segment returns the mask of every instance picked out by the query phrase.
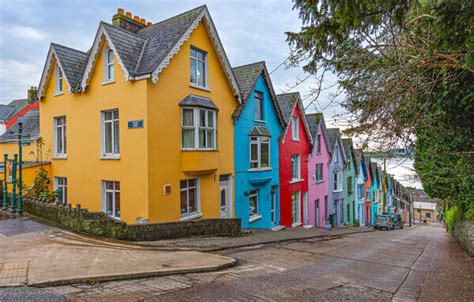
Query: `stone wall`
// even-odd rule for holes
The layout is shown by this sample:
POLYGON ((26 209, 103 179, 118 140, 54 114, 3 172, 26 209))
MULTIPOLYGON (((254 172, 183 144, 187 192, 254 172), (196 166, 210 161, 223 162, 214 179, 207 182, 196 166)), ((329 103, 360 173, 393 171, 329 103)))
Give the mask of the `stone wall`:
POLYGON ((474 257, 474 221, 460 221, 456 222, 453 232, 453 235, 457 241, 463 248, 470 257, 474 257))
POLYGON ((192 221, 146 224, 128 224, 113 219, 101 212, 90 212, 86 209, 76 208, 37 201, 29 198, 25 198, 24 203, 25 211, 32 215, 72 229, 79 232, 121 240, 138 241, 149 241, 185 237, 219 235, 236 236, 241 234, 240 219, 205 219, 192 221))

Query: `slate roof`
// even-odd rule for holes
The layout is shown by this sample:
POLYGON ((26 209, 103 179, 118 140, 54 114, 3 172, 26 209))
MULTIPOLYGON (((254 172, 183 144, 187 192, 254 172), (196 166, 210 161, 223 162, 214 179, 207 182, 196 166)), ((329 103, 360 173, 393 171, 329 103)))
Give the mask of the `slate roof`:
POLYGON ((287 124, 288 124, 296 104, 299 98, 299 93, 297 92, 293 92, 295 93, 289 93, 277 95, 277 100, 283 117, 287 124))
POLYGON ((353 151, 353 143, 351 138, 343 138, 342 141, 346 158, 349 158, 350 153, 353 151))
POLYGON ((195 106, 213 109, 218 109, 217 106, 213 103, 211 99, 203 97, 190 94, 179 103, 180 106, 195 106))
POLYGON ((311 134, 314 139, 317 135, 319 126, 322 119, 323 114, 321 113, 313 113, 311 114, 306 114, 306 117, 311 134))
POLYGON ((328 138, 329 144, 328 148, 330 151, 330 153, 332 153, 337 139, 340 137, 340 133, 339 128, 327 128, 327 129, 326 133, 328 138))
POLYGON ((14 112, 15 112, 16 108, 16 107, 13 106, 0 104, 0 121, 5 120, 14 112))
POLYGON ((258 126, 254 126, 250 132, 249 136, 264 136, 271 137, 271 133, 267 127, 263 126, 262 126, 256 125, 258 126))
POLYGON ((74 88, 78 87, 80 84, 88 58, 88 54, 84 52, 61 45, 53 43, 51 43, 51 47, 53 48, 63 72, 69 84, 74 88))
POLYGON ((240 116, 250 95, 254 88, 259 76, 262 74, 264 79, 266 82, 271 95, 271 98, 275 107, 278 117, 283 129, 286 125, 286 121, 283 116, 272 85, 270 77, 266 68, 266 65, 264 61, 253 63, 232 68, 235 77, 241 93, 242 98, 242 102, 237 108, 234 112, 233 116, 236 117, 240 116))
MULTIPOLYGON (((39 110, 30 110, 20 119, 23 123, 23 133, 30 134, 30 138, 35 139, 39 137, 40 131, 39 120, 40 122, 39 115, 39 110)), ((0 141, 6 141, 15 139, 16 140, 18 136, 14 133, 18 133, 18 121, 13 126, 9 128, 9 130, 0 136, 0 141)))

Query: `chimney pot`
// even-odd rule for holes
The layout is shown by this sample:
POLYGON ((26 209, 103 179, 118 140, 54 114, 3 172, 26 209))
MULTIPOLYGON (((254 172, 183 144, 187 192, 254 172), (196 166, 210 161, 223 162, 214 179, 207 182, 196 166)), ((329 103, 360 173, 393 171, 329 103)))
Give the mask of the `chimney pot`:
POLYGON ((123 15, 124 13, 124 9, 120 8, 118 8, 118 12, 117 10, 118 14, 123 15))
POLYGON ((148 20, 147 25, 148 26, 152 25, 152 22, 149 22, 148 20))
POLYGON ((127 12, 125 13, 126 17, 132 18, 132 13, 131 12, 127 12))
POLYGON ((141 20, 140 18, 140 23, 145 24, 146 24, 146 20, 142 18, 141 20))
POLYGON ((134 16, 133 18, 134 20, 139 22, 139 18, 140 20, 139 16, 134 16))

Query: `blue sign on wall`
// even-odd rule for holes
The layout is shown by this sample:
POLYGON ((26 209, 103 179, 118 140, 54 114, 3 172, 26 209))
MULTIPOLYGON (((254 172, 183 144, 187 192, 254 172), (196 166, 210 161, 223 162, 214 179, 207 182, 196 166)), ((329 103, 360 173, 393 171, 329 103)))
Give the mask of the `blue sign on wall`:
POLYGON ((128 121, 128 128, 131 129, 144 128, 144 121, 142 120, 134 120, 132 121, 128 121))

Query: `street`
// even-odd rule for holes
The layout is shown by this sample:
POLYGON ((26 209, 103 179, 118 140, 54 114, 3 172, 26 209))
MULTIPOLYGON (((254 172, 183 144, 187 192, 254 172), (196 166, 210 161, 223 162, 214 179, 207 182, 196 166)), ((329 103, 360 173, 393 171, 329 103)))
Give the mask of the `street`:
POLYGON ((215 253, 237 259, 239 263, 235 267, 216 272, 180 275, 142 279, 41 288, 16 288, 0 289, 0 300, 78 300, 87 301, 104 300, 187 301, 191 300, 214 301, 220 300, 261 301, 267 300, 320 301, 330 300, 345 301, 403 301, 410 300, 433 301, 468 301, 474 299, 474 267, 472 259, 468 258, 450 235, 439 224, 429 224, 390 232, 382 231, 347 235, 330 239, 318 238, 224 250, 215 253))

